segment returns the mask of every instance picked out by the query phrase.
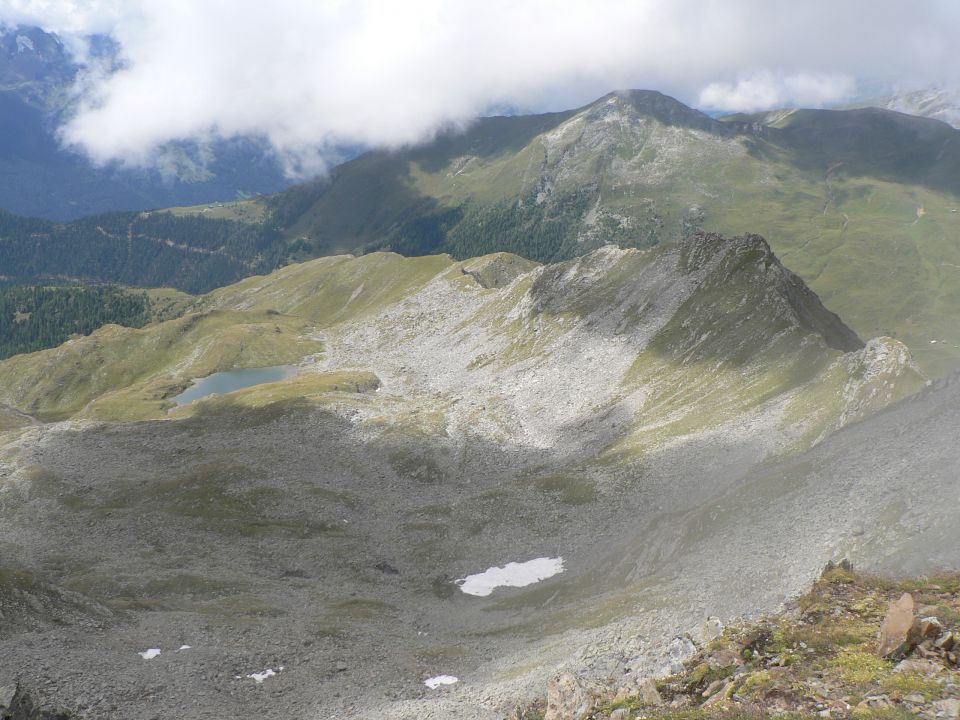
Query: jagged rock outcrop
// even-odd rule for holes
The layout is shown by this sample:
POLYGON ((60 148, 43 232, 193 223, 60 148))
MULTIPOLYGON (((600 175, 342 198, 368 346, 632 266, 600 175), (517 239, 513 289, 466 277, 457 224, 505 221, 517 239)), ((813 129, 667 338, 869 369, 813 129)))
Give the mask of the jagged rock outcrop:
POLYGON ((46 709, 38 705, 32 694, 18 683, 0 686, 0 720, 71 720, 74 716, 66 711, 46 709))

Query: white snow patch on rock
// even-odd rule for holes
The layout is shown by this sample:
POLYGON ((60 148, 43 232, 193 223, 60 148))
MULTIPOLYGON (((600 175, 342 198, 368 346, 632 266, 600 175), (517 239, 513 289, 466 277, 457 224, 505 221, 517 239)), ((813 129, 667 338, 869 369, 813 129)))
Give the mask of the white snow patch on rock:
POLYGON ((435 689, 443 685, 452 685, 458 682, 458 677, 447 675, 439 675, 428 679, 424 682, 426 686, 431 689, 435 689))
POLYGON ((543 557, 524 562, 511 562, 502 567, 492 567, 482 573, 470 575, 455 582, 464 593, 477 596, 489 596, 496 587, 523 587, 551 577, 563 571, 563 557, 549 558, 543 557))
POLYGON ((281 666, 276 670, 269 668, 259 672, 248 674, 246 677, 253 679, 258 684, 262 683, 266 679, 277 675, 285 669, 281 666))

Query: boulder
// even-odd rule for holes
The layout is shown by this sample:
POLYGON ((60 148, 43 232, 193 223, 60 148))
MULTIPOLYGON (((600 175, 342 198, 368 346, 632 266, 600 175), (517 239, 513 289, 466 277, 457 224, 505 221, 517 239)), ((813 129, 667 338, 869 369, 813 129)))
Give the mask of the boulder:
POLYGON ((920 625, 920 633, 921 639, 934 639, 940 637, 944 630, 943 626, 937 618, 932 616, 930 617, 924 617, 919 621, 920 625))
POLYGON ((713 668, 723 668, 738 665, 742 663, 742 658, 740 653, 735 649, 731 647, 725 647, 710 652, 705 658, 706 662, 713 668))
POLYGON ((723 683, 721 687, 710 696, 701 706, 707 707, 725 704, 732 696, 736 686, 734 679, 723 683))
POLYGON ((893 708, 894 704, 887 695, 871 695, 859 703, 856 707, 860 709, 871 709, 888 710, 893 708))
POLYGON ((934 643, 934 647, 945 652, 953 649, 956 644, 956 636, 951 632, 949 631, 942 634, 934 643))
POLYGON ((639 695, 642 701, 646 705, 657 706, 662 704, 662 699, 655 682, 652 678, 646 678, 640 683, 639 690, 639 695))
POLYGON ((592 696, 582 685, 578 678, 570 673, 563 673, 549 682, 547 693, 547 706, 544 720, 580 720, 590 713, 594 705, 592 696))
POLYGON ((44 709, 36 705, 32 697, 18 684, 0 686, 0 717, 4 720, 70 720, 70 714, 62 711, 44 709))
POLYGON ((923 659, 911 659, 901 660, 895 667, 893 672, 902 673, 914 673, 924 675, 934 675, 943 670, 942 666, 934 661, 923 659))
POLYGON ((897 659, 905 656, 922 640, 920 624, 915 615, 915 603, 911 594, 905 592, 898 600, 891 604, 881 625, 879 637, 878 655, 884 658, 897 659))
POLYGON ((725 627, 719 618, 711 616, 695 628, 690 633, 690 638, 697 646, 702 648, 710 642, 723 634, 725 627))
POLYGON ((725 685, 725 681, 720 679, 712 681, 701 694, 702 697, 707 698, 711 697, 725 685))
POLYGON ((0 686, 0 712, 11 709, 17 692, 17 684, 8 685, 0 686))
POLYGON ((690 639, 686 637, 675 637, 668 646, 666 656, 667 664, 662 670, 662 675, 670 675, 679 673, 683 671, 685 662, 696 655, 696 647, 690 639))
POLYGON ((952 698, 934 702, 933 706, 935 713, 938 717, 952 718, 956 718, 960 717, 960 699, 952 698))

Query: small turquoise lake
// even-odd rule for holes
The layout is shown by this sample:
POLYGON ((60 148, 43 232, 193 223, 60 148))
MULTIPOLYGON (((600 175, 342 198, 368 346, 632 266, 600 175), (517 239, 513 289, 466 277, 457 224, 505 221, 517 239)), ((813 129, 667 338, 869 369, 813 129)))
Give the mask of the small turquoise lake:
POLYGON ((267 367, 242 369, 215 373, 203 378, 195 379, 192 385, 183 392, 171 399, 179 405, 185 405, 205 397, 216 394, 225 394, 237 390, 262 384, 279 381, 296 375, 298 368, 292 365, 282 365, 267 367))

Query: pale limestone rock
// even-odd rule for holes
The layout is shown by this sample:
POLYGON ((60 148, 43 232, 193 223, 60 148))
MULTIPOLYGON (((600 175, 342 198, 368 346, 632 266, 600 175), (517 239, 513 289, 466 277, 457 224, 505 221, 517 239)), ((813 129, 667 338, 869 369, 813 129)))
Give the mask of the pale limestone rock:
POLYGON ((943 667, 934 661, 923 659, 906 659, 898 663, 894 669, 894 672, 901 673, 914 673, 926 675, 933 675, 938 673, 943 670, 943 667))
POLYGON ((686 637, 675 637, 670 643, 667 648, 667 665, 663 668, 662 673, 664 675, 676 674, 683 671, 684 667, 684 662, 696 655, 696 647, 690 639, 686 637))

